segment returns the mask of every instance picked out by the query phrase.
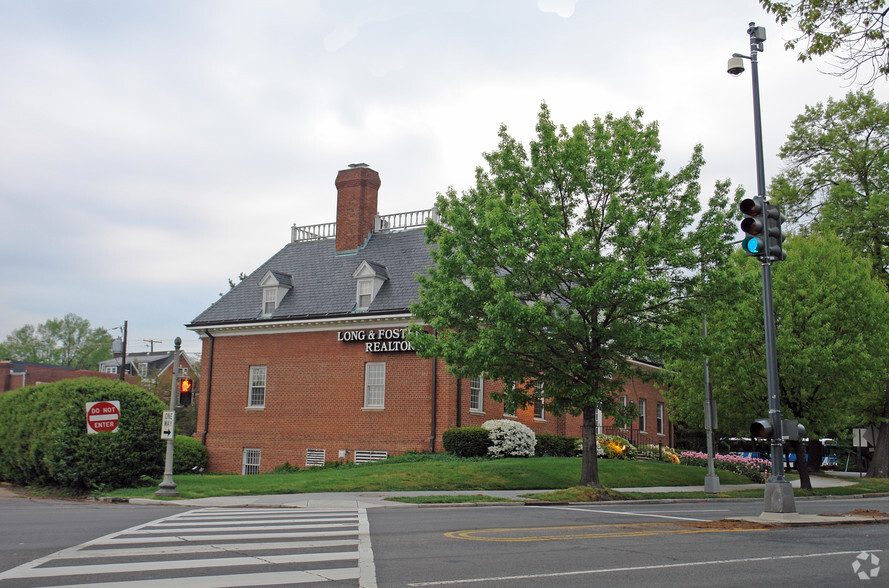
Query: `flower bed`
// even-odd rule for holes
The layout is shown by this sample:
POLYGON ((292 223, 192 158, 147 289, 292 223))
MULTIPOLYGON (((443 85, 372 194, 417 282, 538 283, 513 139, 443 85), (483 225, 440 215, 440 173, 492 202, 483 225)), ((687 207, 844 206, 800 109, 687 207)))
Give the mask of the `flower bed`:
MULTIPOLYGON (((755 482, 765 483, 771 472, 771 462, 763 459, 730 455, 715 454, 714 459, 714 468, 737 473, 749 478, 755 482)), ((680 462, 686 465, 707 466, 707 453, 685 451, 680 454, 680 462)))

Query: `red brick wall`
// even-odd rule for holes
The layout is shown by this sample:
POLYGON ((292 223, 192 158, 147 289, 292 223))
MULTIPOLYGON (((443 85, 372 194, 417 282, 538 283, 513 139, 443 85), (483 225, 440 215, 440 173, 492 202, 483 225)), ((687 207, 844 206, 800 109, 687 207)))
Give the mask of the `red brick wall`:
MULTIPOLYGON (((36 365, 26 365, 24 379, 21 373, 12 373, 13 363, 0 361, 0 393, 17 389, 26 386, 35 385, 39 383, 48 383, 66 379, 71 379, 85 377, 96 377, 113 380, 118 378, 118 374, 111 374, 88 370, 73 370, 58 366, 36 365)), ((132 378, 127 379, 132 382, 132 378)))
MULTIPOLYGON (((204 340, 203 359, 210 364, 210 382, 204 382, 204 389, 210 387, 209 431, 206 427, 203 405, 198 412, 197 438, 204 435, 210 458, 209 470, 224 472, 241 472, 244 448, 261 448, 261 471, 269 471, 286 462, 301 467, 305 465, 306 449, 324 449, 326 461, 338 461, 339 450, 347 450, 345 461, 354 461, 354 450, 378 450, 398 454, 408 451, 428 451, 432 448, 433 364, 437 363, 434 451, 442 452, 441 435, 453 426, 479 426, 486 420, 503 418, 503 405, 487 396, 500 384, 485 381, 483 415, 469 411, 469 380, 463 379, 458 407, 457 380, 447 372, 443 362, 420 358, 412 352, 366 353, 364 343, 337 341, 337 331, 312 332, 216 337, 211 359, 209 338, 204 340), (385 409, 364 409, 364 367, 366 362, 386 362, 385 409), (249 372, 253 364, 268 367, 264 408, 248 407, 249 372)), ((580 417, 556 417, 547 413, 544 420, 534 419, 532 407, 517 410, 514 418, 538 432, 581 436, 580 417)), ((650 430, 654 439, 654 403, 661 398, 652 385, 633 381, 627 390, 634 400, 644 395, 649 398, 650 430)))

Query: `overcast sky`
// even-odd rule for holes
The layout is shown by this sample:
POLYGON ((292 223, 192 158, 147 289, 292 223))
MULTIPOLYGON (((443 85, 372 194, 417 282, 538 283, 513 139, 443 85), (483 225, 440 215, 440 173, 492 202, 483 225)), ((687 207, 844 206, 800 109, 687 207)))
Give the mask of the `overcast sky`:
POLYGON ((705 146, 704 195, 709 196, 715 179, 729 178, 755 192, 755 175, 750 71, 735 79, 725 73, 732 52, 749 53, 748 21, 767 27, 768 39, 759 59, 767 177, 781 170, 776 154, 794 119, 809 104, 846 95, 849 83, 825 73, 827 62, 800 64, 782 44, 795 30, 776 25, 755 0, 450 0, 437 2, 413 0, 148 1, 0 0, 0 341, 16 328, 73 312, 110 331, 129 321, 129 351, 147 351, 146 338, 167 350, 178 335, 188 351, 199 351, 199 338, 183 327, 228 289, 228 279, 252 271, 289 242, 291 226, 335 221, 335 173, 353 162, 366 162, 381 174, 379 209, 384 214, 430 208, 438 192, 470 187, 482 154, 495 148, 500 123, 527 144, 542 100, 548 102, 555 122, 569 126, 611 112, 619 116, 643 107, 646 119, 659 121, 666 169, 674 171, 687 162, 695 143, 705 146))

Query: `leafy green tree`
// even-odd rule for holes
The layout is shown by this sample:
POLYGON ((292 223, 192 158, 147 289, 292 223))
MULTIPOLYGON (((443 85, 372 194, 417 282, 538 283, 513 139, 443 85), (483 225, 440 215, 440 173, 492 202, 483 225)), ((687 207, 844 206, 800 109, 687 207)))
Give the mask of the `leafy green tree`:
POLYGON ((700 145, 695 147, 688 163, 673 175, 664 170, 657 123, 643 123, 643 114, 598 117, 569 129, 555 124, 545 103, 538 116, 535 139, 527 150, 501 126, 498 149, 484 156, 489 170, 477 169, 475 186, 460 196, 452 189, 436 200, 441 222, 427 225, 427 239, 436 245, 428 277, 420 277, 420 296, 411 311, 432 330, 413 327, 410 337, 422 357, 441 356, 455 375, 466 377, 482 374, 504 383, 503 393, 495 397, 513 406, 527 406, 540 394, 553 414, 583 415, 583 450, 581 484, 599 486, 595 432, 597 412, 626 419, 618 397, 628 377, 641 376, 627 358, 657 358, 672 342, 663 325, 674 319, 697 290, 701 256, 717 264, 728 256, 732 227, 727 182, 719 183, 706 211, 701 212, 699 174, 704 162, 700 145))
POLYGON ((889 39, 886 34, 886 18, 889 8, 885 0, 760 0, 760 4, 769 12, 775 15, 776 22, 783 24, 795 19, 800 35, 785 42, 785 49, 793 50, 804 44, 798 55, 799 61, 808 61, 817 56, 832 55, 838 60, 838 75, 855 79, 863 67, 870 70, 870 75, 866 83, 871 83, 880 77, 889 77, 889 39))
POLYGON ((111 357, 112 336, 103 328, 91 328, 89 321, 70 312, 62 318, 54 318, 36 326, 26 325, 8 335, 6 341, 0 344, 0 357, 18 360, 67 366, 77 369, 98 369, 98 363, 111 357))
MULTIPOLYGON (((772 265, 782 416, 801 420, 811 438, 832 437, 845 434, 865 416, 879 410, 882 400, 882 387, 889 365, 889 293, 870 271, 869 262, 844 244, 836 235, 815 235, 789 238, 786 244, 788 260, 772 265)), ((748 436, 750 421, 765 417, 768 404, 762 309, 761 263, 738 252, 722 276, 729 286, 721 299, 710 301, 706 308, 708 338, 702 339, 700 321, 687 323, 681 348, 686 353, 667 363, 672 385, 665 393, 672 418, 693 426, 703 426, 703 357, 708 355, 711 386, 719 407, 719 428, 728 435, 748 436)))
MULTIPOLYGON (((827 104, 810 107, 794 121, 792 131, 780 152, 789 167, 773 181, 772 190, 776 200, 805 231, 827 230, 836 233, 853 249, 865 255, 872 265, 872 271, 889 288, 889 104, 877 101, 872 90, 851 92, 842 100, 829 100, 827 104)), ((868 475, 874 477, 889 477, 889 377, 886 379, 884 407, 868 418, 864 424, 871 422, 881 423, 878 442, 868 475)))

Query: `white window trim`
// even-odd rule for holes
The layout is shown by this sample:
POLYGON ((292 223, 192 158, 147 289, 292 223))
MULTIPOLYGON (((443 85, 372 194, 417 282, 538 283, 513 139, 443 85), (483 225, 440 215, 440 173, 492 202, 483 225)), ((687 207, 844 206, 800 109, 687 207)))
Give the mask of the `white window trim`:
POLYGON ((542 421, 546 421, 545 400, 543 396, 543 382, 537 382, 535 385, 535 399, 532 408, 532 412, 535 420, 542 421), (540 414, 538 417, 538 402, 539 404, 539 410, 540 414))
POLYGON ((380 410, 385 408, 385 394, 386 366, 386 362, 366 362, 365 367, 364 392, 364 409, 380 410), (376 371, 381 369, 381 373, 371 373, 376 371), (371 379, 381 380, 381 383, 371 379))
POLYGON ((374 299, 374 286, 372 278, 362 278, 357 281, 356 308, 359 310, 367 310, 374 299))
POLYGON ((656 413, 657 435, 663 436, 665 428, 665 405, 661 402, 657 402, 656 407, 656 413))
POLYGON ((482 375, 470 378, 469 406, 470 412, 478 414, 484 414, 484 380, 482 375), (476 406, 473 406, 473 395, 477 394, 477 402, 476 406), (477 381, 478 385, 477 388, 472 384, 477 381))
POLYGON ((288 290, 292 288, 292 284, 288 283, 292 278, 279 272, 279 275, 285 277, 286 282, 279 282, 272 271, 268 271, 260 281, 260 285, 263 293, 262 303, 260 309, 260 316, 265 317, 271 316, 278 307, 286 294, 288 290), (267 303, 274 303, 271 309, 267 307, 267 303))
POLYGON ((242 475, 254 475, 259 473, 261 464, 261 448, 244 447, 242 455, 242 475))
POLYGON ((251 408, 256 409, 265 407, 265 403, 267 391, 267 366, 263 365, 250 365, 249 374, 247 408, 251 408), (254 388, 262 388, 262 403, 254 402, 254 388), (254 385, 258 383, 257 376, 262 373, 261 386, 254 385))
POLYGON ((646 413, 647 409, 647 399, 643 398, 638 399, 639 415, 639 420, 638 424, 640 433, 646 433, 647 423, 647 417, 646 413))
POLYGON ((373 302, 384 283, 389 278, 384 267, 381 274, 370 264, 365 259, 359 265, 353 273, 352 276, 356 281, 355 311, 366 311, 373 302))

